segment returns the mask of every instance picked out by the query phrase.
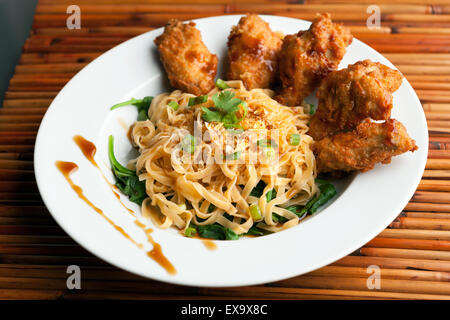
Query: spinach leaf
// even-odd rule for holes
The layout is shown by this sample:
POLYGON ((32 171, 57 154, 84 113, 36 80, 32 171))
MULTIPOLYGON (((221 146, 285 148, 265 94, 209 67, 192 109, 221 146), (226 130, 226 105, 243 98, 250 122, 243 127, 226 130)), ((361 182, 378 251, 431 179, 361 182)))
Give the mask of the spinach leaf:
POLYGON ((220 224, 214 223, 215 224, 207 225, 203 225, 197 226, 197 230, 200 236, 204 238, 206 238, 218 240, 235 240, 239 239, 239 235, 238 235, 232 230, 221 225, 220 224))
POLYGON ((116 179, 116 185, 120 191, 129 197, 130 201, 134 202, 141 205, 143 200, 147 197, 144 181, 139 181, 136 172, 125 167, 120 164, 115 157, 114 152, 114 138, 111 134, 109 137, 108 150, 109 159, 111 163, 113 173, 116 179))
POLYGON ((148 111, 150 106, 153 99, 153 97, 151 96, 147 96, 142 99, 137 99, 133 98, 127 101, 120 103, 117 104, 111 107, 110 110, 113 110, 120 107, 129 105, 133 105, 137 107, 138 113, 138 121, 144 121, 148 119, 148 111))

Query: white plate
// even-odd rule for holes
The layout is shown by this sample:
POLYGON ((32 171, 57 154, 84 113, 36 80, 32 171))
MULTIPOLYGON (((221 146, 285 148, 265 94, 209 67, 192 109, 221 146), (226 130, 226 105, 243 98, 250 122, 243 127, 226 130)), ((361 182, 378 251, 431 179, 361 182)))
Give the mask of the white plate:
MULTIPOLYGON (((154 229, 153 238, 162 245, 164 254, 178 271, 172 276, 119 233, 75 194, 55 166, 56 160, 71 161, 79 164, 79 169, 72 177, 75 183, 81 186, 89 199, 139 242, 145 242, 144 232, 135 225, 131 217, 116 199, 98 171, 89 163, 72 140, 74 135, 80 135, 95 143, 98 149, 96 159, 104 173, 113 181, 107 154, 107 136, 112 133, 116 139, 116 153, 122 163, 131 158, 133 151, 119 122, 133 123, 138 115, 134 106, 124 107, 111 112, 110 106, 133 97, 156 95, 169 89, 153 40, 162 32, 161 28, 129 40, 103 54, 77 74, 61 91, 51 104, 40 126, 35 147, 35 171, 39 190, 46 205, 56 221, 72 238, 91 253, 120 268, 145 277, 178 284, 200 286, 236 286, 266 283, 299 275, 334 262, 362 246, 384 229, 402 210, 413 194, 421 178, 425 166, 428 147, 427 125, 421 105, 410 84, 404 79, 401 87, 394 95, 394 106, 392 117, 401 121, 419 147, 418 151, 395 157, 390 165, 379 165, 373 170, 344 181, 334 202, 315 216, 286 231, 262 237, 232 241, 216 241, 217 250, 207 250, 200 240, 185 238, 173 231, 154 229)), ((223 78, 223 64, 226 53, 226 42, 231 26, 237 24, 240 16, 234 15, 195 20, 210 51, 219 55, 220 63, 218 75, 223 78)), ((394 67, 388 60, 366 45, 355 39, 349 48, 339 68, 363 59, 370 59, 394 67)), ((309 27, 309 22, 285 17, 262 16, 273 29, 289 34, 309 27)), ((138 213, 140 208, 122 196, 123 201, 138 213)), ((147 249, 153 247, 147 243, 147 249)))

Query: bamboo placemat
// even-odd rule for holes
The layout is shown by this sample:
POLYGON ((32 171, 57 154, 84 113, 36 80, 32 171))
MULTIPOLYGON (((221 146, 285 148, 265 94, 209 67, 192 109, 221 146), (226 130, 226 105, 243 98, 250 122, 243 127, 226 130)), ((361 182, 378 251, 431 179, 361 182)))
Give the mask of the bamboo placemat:
POLYGON ((66 8, 74 1, 58 0, 41 0, 38 4, 31 34, 24 46, 22 55, 0 110, 0 299, 57 299, 116 298, 131 299, 154 298, 211 298, 352 299, 450 299, 450 56, 450 4, 444 0, 402 0, 393 5, 391 0, 364 0, 355 5, 351 0, 305 1, 305 4, 266 0, 239 1, 213 0, 190 1, 172 0, 169 5, 162 1, 116 0, 77 0, 76 4, 81 7, 81 30, 66 29, 66 8), (317 12, 330 12, 334 20, 350 25, 355 36, 382 53, 398 67, 412 84, 423 104, 429 127, 429 157, 423 178, 414 196, 399 216, 388 228, 358 251, 330 265, 305 275, 282 281, 259 286, 218 289, 177 286, 144 279, 113 267, 93 256, 80 247, 57 226, 41 201, 34 178, 32 156, 36 133, 42 117, 52 100, 69 79, 88 63, 108 49, 134 36, 163 25, 171 17, 187 20, 199 17, 248 12, 289 16, 311 20, 317 12), (66 285, 66 267, 73 264, 82 268, 82 290, 67 290, 66 285), (381 11, 381 28, 376 30, 366 28, 367 6, 377 4, 381 11), (366 268, 374 264, 381 268, 381 289, 368 290, 366 282, 369 275, 366 268))

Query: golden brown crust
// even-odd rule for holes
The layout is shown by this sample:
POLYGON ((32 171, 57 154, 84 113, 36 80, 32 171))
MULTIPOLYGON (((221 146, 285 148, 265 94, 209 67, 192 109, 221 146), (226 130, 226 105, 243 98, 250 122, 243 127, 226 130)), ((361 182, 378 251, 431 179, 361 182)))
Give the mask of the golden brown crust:
POLYGON ((385 120, 389 119, 391 113, 393 97, 392 94, 400 85, 402 81, 402 76, 400 72, 389 68, 385 65, 368 60, 364 60, 351 65, 344 69, 330 73, 322 82, 317 92, 318 102, 318 108, 310 123, 310 128, 309 133, 316 141, 336 133, 353 129, 363 120, 367 118, 371 118, 375 120, 385 120))
POLYGON ((250 14, 241 18, 238 25, 232 27, 231 33, 228 38, 228 49, 229 69, 227 75, 227 80, 242 80, 246 88, 249 90, 256 88, 270 88, 275 82, 277 77, 278 63, 278 56, 281 46, 282 41, 280 37, 270 29, 269 24, 263 20, 256 14, 250 14))
POLYGON ((199 30, 195 27, 195 23, 191 22, 185 24, 175 19, 171 19, 165 27, 164 33, 156 38, 154 42, 158 48, 161 60, 167 73, 170 83, 174 87, 186 92, 198 95, 207 94, 214 86, 214 79, 217 72, 218 57, 210 52, 204 44, 199 30))
POLYGON ((322 79, 331 71, 336 70, 346 51, 346 47, 351 43, 353 38, 348 28, 338 24, 332 23, 330 16, 328 13, 317 16, 308 31, 301 31, 295 35, 289 35, 284 38, 279 59, 280 78, 282 87, 276 98, 281 104, 293 106, 294 105, 300 105, 305 97, 309 95, 319 84, 322 79))
POLYGON ((378 123, 372 122, 367 120, 359 124, 353 131, 337 134, 331 137, 327 137, 315 143, 313 148, 316 155, 316 159, 318 172, 322 172, 345 171, 346 172, 358 170, 365 171, 371 170, 378 163, 388 164, 393 156, 399 155, 408 151, 416 151, 417 147, 414 140, 409 137, 404 126, 398 120, 390 119, 383 123, 378 123))

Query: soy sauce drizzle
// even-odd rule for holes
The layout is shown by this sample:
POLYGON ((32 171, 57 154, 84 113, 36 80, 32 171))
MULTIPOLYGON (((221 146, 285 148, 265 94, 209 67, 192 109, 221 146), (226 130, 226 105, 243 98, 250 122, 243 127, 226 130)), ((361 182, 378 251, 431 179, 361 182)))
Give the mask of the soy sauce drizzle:
MULTIPOLYGON (((126 233, 124 229, 117 225, 109 218, 104 214, 102 210, 94 205, 84 194, 82 188, 74 183, 70 176, 72 174, 78 170, 78 165, 72 162, 56 161, 55 164, 58 169, 63 175, 71 187, 80 198, 100 215, 111 225, 125 237, 142 250, 143 245, 137 242, 126 233)), ((148 240, 153 246, 152 250, 148 251, 147 255, 165 269, 168 273, 172 275, 176 274, 176 269, 164 255, 160 244, 154 241, 150 234, 154 230, 150 229, 145 229, 146 225, 135 219, 135 224, 143 229, 146 235, 148 240)))
POLYGON ((155 242, 152 237, 151 234, 153 231, 153 229, 145 227, 147 226, 141 222, 137 220, 135 220, 135 224, 141 228, 144 232, 146 235, 148 240, 153 246, 152 250, 147 252, 147 255, 165 269, 170 275, 176 274, 176 270, 169 260, 166 258, 162 252, 161 246, 160 244, 155 242))
POLYGON ((217 244, 211 240, 205 239, 203 240, 202 241, 203 245, 204 244, 206 248, 210 250, 214 250, 217 249, 217 244))
POLYGON ((78 170, 78 165, 72 162, 56 161, 56 166, 63 175, 71 187, 82 200, 86 203, 99 214, 118 231, 129 240, 138 246, 142 246, 135 242, 121 227, 116 225, 113 221, 104 214, 102 210, 95 206, 84 194, 82 188, 74 183, 70 176, 72 174, 78 170))
POLYGON ((110 183, 100 169, 97 163, 94 158, 96 152, 96 148, 95 144, 90 141, 79 135, 74 135, 73 139, 84 155, 91 163, 93 165, 97 168, 103 177, 103 178, 107 183, 110 187, 114 194, 121 204, 129 213, 134 215, 135 212, 126 206, 122 201, 119 194, 116 192, 118 189, 115 185, 110 183))

